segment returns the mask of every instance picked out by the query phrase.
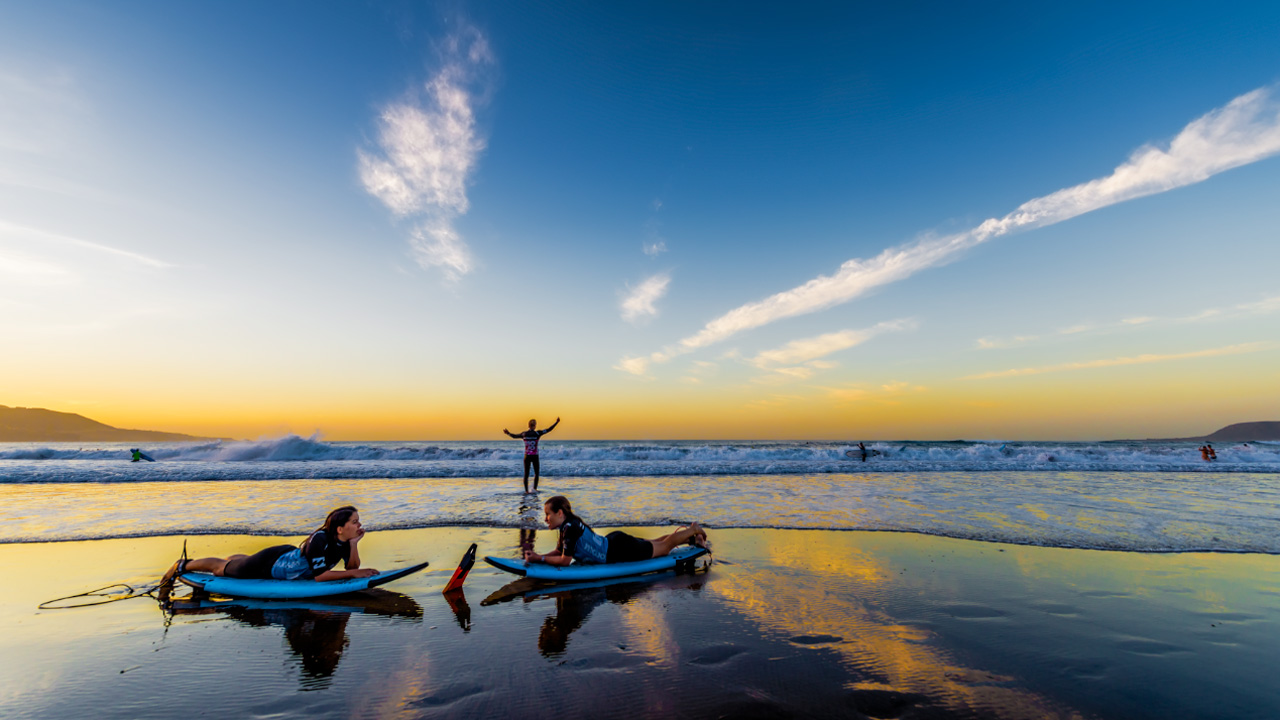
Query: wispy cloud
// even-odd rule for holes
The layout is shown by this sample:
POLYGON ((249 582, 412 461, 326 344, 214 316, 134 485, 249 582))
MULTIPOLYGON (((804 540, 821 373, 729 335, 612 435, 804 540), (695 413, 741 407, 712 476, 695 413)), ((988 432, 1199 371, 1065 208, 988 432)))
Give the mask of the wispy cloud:
POLYGON ((1124 357, 1029 368, 1024 368, 978 374, 962 377, 961 380, 981 380, 1032 375, 1119 366, 1146 364, 1198 358, 1240 354, 1262 351, 1271 347, 1272 343, 1256 342, 1194 352, 1175 354, 1145 354, 1132 357, 1124 357))
POLYGON ((9 250, 0 256, 0 271, 23 283, 40 285, 47 284, 60 285, 76 281, 81 275, 72 265, 84 265, 84 260, 74 261, 70 259, 70 247, 126 260, 132 263, 158 269, 170 268, 171 264, 146 255, 105 245, 100 243, 0 220, 0 236, 9 246, 9 250), (63 256, 61 263, 51 260, 48 255, 63 256), (19 252, 14 248, 19 245, 26 245, 28 252, 19 252))
POLYGON ((967 231, 942 237, 929 237, 888 249, 873 258, 847 260, 835 274, 818 277, 792 289, 741 306, 709 322, 700 332, 651 354, 628 361, 661 362, 721 341, 739 333, 783 319, 821 310, 850 301, 875 288, 910 277, 921 270, 952 262, 965 250, 1009 233, 1052 225, 1110 205, 1197 183, 1218 173, 1280 154, 1280 106, 1271 87, 1249 92, 1189 123, 1166 147, 1144 146, 1107 176, 1027 201, 1006 216, 987 220, 967 231))
POLYGON ((33 154, 46 154, 64 149, 69 138, 74 137, 80 120, 88 114, 89 107, 73 76, 69 72, 57 70, 38 73, 21 73, 9 68, 0 68, 0 149, 33 154))
POLYGON ((977 339, 976 344, 979 349, 1005 349, 1028 344, 1039 340, 1068 335, 1108 332, 1140 326, 1169 324, 1194 323, 1210 320, 1222 320, 1280 312, 1280 296, 1273 296, 1258 301, 1242 303, 1228 308, 1209 308, 1187 316, 1172 318, 1164 318, 1149 316, 1138 316, 1126 318, 1111 322, 1092 324, 1080 324, 1045 334, 1015 336, 1008 338, 985 337, 977 339))
POLYGON ((664 240, 659 240, 652 243, 646 243, 642 245, 643 253, 652 257, 668 251, 664 240))
POLYGON ((5 281, 6 285, 18 283, 33 285, 62 285, 74 282, 78 276, 67 267, 36 258, 13 254, 0 250, 0 277, 8 276, 5 281))
POLYGON ((621 302, 621 315, 624 320, 635 322, 645 318, 656 316, 658 312, 656 304, 666 293, 671 281, 670 275, 666 273, 660 273, 646 279, 628 292, 621 302))
POLYGON ((475 111, 478 96, 470 89, 494 60, 485 37, 473 29, 450 38, 444 43, 445 60, 441 69, 410 99, 385 106, 380 113, 376 150, 357 149, 360 176, 365 189, 399 217, 418 219, 409 239, 412 255, 423 268, 439 267, 453 281, 475 268, 471 250, 453 226, 456 219, 468 211, 467 183, 486 144, 476 128, 475 111))
POLYGON ((909 393, 919 393, 927 391, 926 387, 902 381, 893 380, 877 387, 864 384, 849 384, 833 387, 825 387, 821 388, 829 399, 846 402, 867 400, 885 404, 896 405, 901 397, 909 393))
MULTIPOLYGON (((784 373, 788 368, 778 366, 789 366, 813 361, 839 351, 856 346, 882 333, 913 329, 916 325, 915 321, 910 319, 899 319, 880 323, 870 328, 856 330, 850 329, 792 341, 778 348, 761 352, 746 362, 751 365, 760 369, 770 369, 784 373)), ((816 368, 823 369, 831 366, 824 363, 816 368)))

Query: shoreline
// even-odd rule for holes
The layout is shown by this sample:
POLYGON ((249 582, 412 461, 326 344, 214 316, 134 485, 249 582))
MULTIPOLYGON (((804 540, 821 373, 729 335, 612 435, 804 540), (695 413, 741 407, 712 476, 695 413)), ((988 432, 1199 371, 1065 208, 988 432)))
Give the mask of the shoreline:
MULTIPOLYGON (((711 531, 765 531, 887 534, 916 535, 927 538, 993 545, 1055 550, 1113 553, 1129 553, 1141 555, 1181 555, 1194 554, 1235 556, 1239 555, 1280 556, 1280 550, 1246 550, 1203 548, 1177 549, 1155 549, 1042 544, 1018 541, 969 537, 917 530, 885 528, 796 527, 782 526, 732 525, 707 527, 711 531)), ((217 537, 272 538, 302 540, 306 534, 270 532, 232 532, 215 530, 180 533, 128 534, 102 538, 34 539, 0 540, 0 548, 8 546, 104 542, 124 540, 208 538, 217 537)), ((372 527, 369 531, 378 533, 423 530, 532 530, 549 533, 545 526, 535 527, 519 524, 504 524, 466 525, 441 523, 433 524, 381 526, 372 527)), ((672 527, 668 524, 632 524, 624 527, 642 532, 672 527)), ((601 534, 619 528, 601 525, 601 534)))
MULTIPOLYGON (((452 527, 372 531, 360 547, 367 566, 385 569, 429 559, 426 571, 384 586, 385 594, 349 596, 340 603, 214 603, 167 616, 148 598, 79 609, 37 611, 37 602, 117 582, 150 585, 181 550, 181 536, 0 545, 17 582, 0 589, 0 618, 9 629, 0 649, 25 661, 0 696, 0 714, 9 717, 164 717, 175 691, 195 707, 215 707, 228 716, 270 713, 285 717, 475 717, 506 709, 511 717, 549 717, 589 712, 604 717, 668 714, 689 717, 740 715, 931 718, 940 716, 1158 718, 1177 710, 1187 717, 1268 717, 1280 713, 1280 685, 1266 663, 1280 639, 1280 557, 1260 554, 1114 552, 1004 545, 897 532, 711 529, 717 561, 708 572, 566 589, 510 590, 514 577, 478 562, 458 598, 439 593, 469 543, 478 542, 480 555, 515 555, 522 535, 515 528, 452 527), (557 708, 539 704, 547 683, 565 690, 557 708)), ((271 544, 264 536, 206 535, 188 541, 191 556, 231 554, 271 544)), ((553 544, 555 533, 541 529, 534 540, 541 551, 553 544)), ((631 528, 638 536, 654 535, 653 528, 631 528)))

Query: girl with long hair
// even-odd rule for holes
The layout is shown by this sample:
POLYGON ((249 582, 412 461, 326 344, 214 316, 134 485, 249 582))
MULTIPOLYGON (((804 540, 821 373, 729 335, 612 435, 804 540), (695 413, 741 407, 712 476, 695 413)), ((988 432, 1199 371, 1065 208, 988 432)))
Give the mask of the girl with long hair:
POLYGON ((322 525, 297 546, 281 545, 266 548, 252 555, 238 554, 225 558, 211 557, 177 561, 163 576, 159 590, 160 602, 166 602, 175 577, 183 572, 192 571, 211 573, 217 576, 250 579, 305 580, 325 581, 367 577, 377 574, 377 569, 361 567, 358 544, 365 534, 357 509, 352 506, 342 506, 330 512, 322 525), (344 570, 333 569, 340 560, 344 562, 344 570))
POLYGON ((544 503, 545 520, 550 529, 559 530, 559 539, 555 550, 546 554, 539 554, 530 549, 525 549, 524 558, 527 562, 540 562, 560 566, 568 565, 576 560, 581 563, 605 563, 634 562, 667 555, 676 548, 689 542, 706 547, 707 533, 695 522, 672 533, 650 540, 635 537, 621 531, 615 531, 601 537, 575 514, 567 497, 555 495, 544 503))

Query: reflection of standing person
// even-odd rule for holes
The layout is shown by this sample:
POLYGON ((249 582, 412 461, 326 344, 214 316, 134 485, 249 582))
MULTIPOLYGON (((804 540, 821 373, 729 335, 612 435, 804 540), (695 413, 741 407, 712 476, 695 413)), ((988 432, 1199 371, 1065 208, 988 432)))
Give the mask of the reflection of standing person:
POLYGON ((530 467, 534 470, 534 491, 537 492, 540 476, 540 467, 538 451, 538 442, 541 436, 551 432, 561 422, 558 416, 556 421, 549 427, 544 430, 536 430, 537 419, 529 420, 527 431, 519 434, 512 433, 504 427, 503 432, 510 437, 523 440, 525 444, 525 449, 523 467, 523 479, 525 493, 529 492, 528 480, 530 467))

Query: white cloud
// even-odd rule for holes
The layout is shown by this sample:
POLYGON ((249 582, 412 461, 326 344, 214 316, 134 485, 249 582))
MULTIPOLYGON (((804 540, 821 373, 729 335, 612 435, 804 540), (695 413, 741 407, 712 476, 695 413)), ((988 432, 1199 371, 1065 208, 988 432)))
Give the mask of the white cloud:
POLYGON ((763 351, 747 362, 760 369, 769 369, 782 365, 794 365, 807 362, 860 344, 884 332, 899 331, 916 327, 914 321, 906 319, 900 319, 880 323, 870 328, 858 330, 845 330, 792 341, 779 348, 763 351))
POLYGON ((912 384, 907 382, 892 380, 876 388, 870 388, 862 384, 847 384, 836 387, 825 387, 821 388, 828 397, 834 400, 847 402, 854 401, 872 401, 882 404, 898 405, 898 398, 908 393, 918 393, 927 391, 926 387, 912 384))
POLYGON ((1267 314, 1280 311, 1280 295, 1254 302, 1237 305, 1237 309, 1250 314, 1267 314))
POLYGON ((621 315, 623 319, 632 322, 648 317, 656 316, 658 312, 655 303, 665 295, 672 279, 667 273, 660 273, 646 279, 630 291, 621 303, 621 315))
POLYGON ((620 370, 634 375, 641 376, 646 375, 650 361, 648 358, 640 357, 623 357, 618 363, 614 365, 614 369, 620 370))
POLYGON ((663 240, 660 240, 653 243, 646 243, 641 246, 644 254, 651 256, 656 256, 668 250, 663 240))
POLYGON ((410 237, 410 246, 414 257, 422 267, 442 267, 448 279, 455 280, 471 271, 473 267, 473 259, 469 248, 449 222, 437 220, 421 224, 413 230, 410 237))
POLYGON ((1124 357, 1038 367, 1016 369, 978 374, 959 378, 963 380, 980 380, 1040 374, 1107 367, 1146 364, 1179 360, 1239 354, 1261 351, 1271 347, 1270 343, 1255 342, 1187 353, 1158 355, 1154 354, 1147 354, 1131 357, 1124 357))
POLYGON ((172 267, 171 264, 142 254, 116 248, 91 241, 12 223, 0 220, 0 237, 7 237, 13 239, 74 246, 127 259, 146 266, 162 269, 172 267))
POLYGON ((1247 93, 1191 122, 1164 148, 1148 146, 1139 149, 1109 175, 1030 200, 1003 217, 992 218, 967 231, 939 238, 929 237, 885 250, 872 259, 848 259, 834 275, 820 276, 801 285, 756 302, 745 304, 707 323, 701 331, 646 357, 651 362, 663 362, 775 321, 821 310, 850 301, 873 289, 911 276, 920 271, 954 261, 962 251, 1003 235, 1058 223, 1103 207, 1203 181, 1218 173, 1267 158, 1280 152, 1280 106, 1269 87, 1247 93))
POLYGON ((361 180, 367 192, 377 198, 397 216, 423 218, 411 233, 410 245, 414 257, 423 268, 441 267, 452 280, 470 272, 474 266, 470 250, 453 225, 457 217, 468 212, 467 184, 486 145, 474 122, 476 98, 468 88, 483 67, 495 62, 485 38, 474 30, 445 40, 447 58, 442 68, 424 87, 422 97, 386 106, 379 115, 378 148, 374 151, 357 150, 361 180))

